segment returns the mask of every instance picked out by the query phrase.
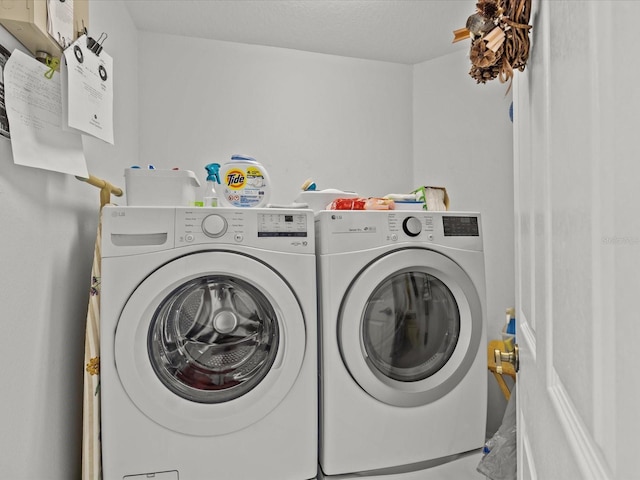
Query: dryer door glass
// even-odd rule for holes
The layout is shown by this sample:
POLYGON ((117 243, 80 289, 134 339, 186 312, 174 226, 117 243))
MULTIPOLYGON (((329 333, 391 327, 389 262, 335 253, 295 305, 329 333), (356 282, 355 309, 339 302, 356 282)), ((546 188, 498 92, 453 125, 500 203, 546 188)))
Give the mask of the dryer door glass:
POLYGON ((393 275, 384 280, 371 295, 366 305, 362 320, 364 348, 372 364, 385 376, 392 379, 405 382, 419 381, 429 377, 442 368, 450 358, 456 346, 460 331, 460 315, 457 303, 452 293, 444 283, 432 275, 422 272, 407 272, 393 275))
POLYGON ((277 318, 274 309, 263 293, 252 285, 240 279, 227 276, 212 276, 198 278, 185 283, 168 295, 156 310, 149 327, 148 342, 148 352, 154 371, 163 384, 174 393, 191 401, 203 403, 217 403, 229 401, 242 396, 256 386, 266 376, 273 364, 278 350, 279 335, 277 318))

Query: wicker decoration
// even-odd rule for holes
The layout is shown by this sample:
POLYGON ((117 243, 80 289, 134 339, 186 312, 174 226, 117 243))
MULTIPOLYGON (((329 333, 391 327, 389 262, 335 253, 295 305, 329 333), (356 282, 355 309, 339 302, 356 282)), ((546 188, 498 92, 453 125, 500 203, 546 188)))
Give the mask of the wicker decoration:
POLYGON ((529 23, 531 12, 531 0, 481 0, 476 5, 476 12, 468 18, 465 28, 454 31, 454 43, 468 38, 471 39, 470 60, 472 65, 469 74, 478 83, 483 83, 498 78, 500 82, 505 83, 513 78, 514 70, 524 71, 529 54, 529 32, 532 27, 529 23))

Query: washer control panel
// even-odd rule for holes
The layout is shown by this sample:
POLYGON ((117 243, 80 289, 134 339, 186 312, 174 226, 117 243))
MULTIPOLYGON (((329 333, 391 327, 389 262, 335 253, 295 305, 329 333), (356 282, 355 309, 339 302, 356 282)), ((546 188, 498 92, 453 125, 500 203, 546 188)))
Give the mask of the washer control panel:
POLYGON ((308 250, 312 252, 315 246, 313 212, 308 210, 253 208, 197 208, 176 208, 175 221, 175 246, 202 244, 219 244, 228 243, 262 247, 266 249, 287 251, 293 247, 296 252, 308 250))
POLYGON ((217 214, 210 214, 203 218, 201 226, 204 234, 212 238, 218 238, 226 233, 228 226, 226 219, 222 216, 217 214))
POLYGON ((277 211, 266 213, 258 213, 258 230, 257 232, 259 237, 278 237, 305 238, 309 235, 307 223, 307 216, 303 214, 287 213, 279 213, 277 211))

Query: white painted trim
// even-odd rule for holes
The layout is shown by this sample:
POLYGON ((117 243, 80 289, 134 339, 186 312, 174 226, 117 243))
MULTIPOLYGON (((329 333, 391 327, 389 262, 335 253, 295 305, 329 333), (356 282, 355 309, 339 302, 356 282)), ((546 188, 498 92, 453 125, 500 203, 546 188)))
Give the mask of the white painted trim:
MULTIPOLYGON (((605 358, 616 350, 615 336, 610 333, 615 330, 616 313, 615 259, 614 249, 604 244, 604 236, 614 231, 614 217, 606 206, 615 193, 614 172, 610 159, 616 125, 615 113, 612 109, 614 93, 609 79, 616 74, 613 57, 610 52, 617 31, 613 28, 614 4, 593 1, 590 6, 590 30, 599 32, 598 36, 590 36, 590 51, 597 52, 591 70, 591 100, 594 110, 599 115, 593 115, 591 129, 592 150, 594 154, 591 160, 592 181, 591 188, 594 195, 592 222, 592 291, 602 293, 592 296, 593 359, 605 358)), ((594 361, 593 366, 593 381, 594 429, 593 436, 601 447, 608 464, 615 472, 617 459, 616 414, 616 376, 607 362, 594 361)))
MULTIPOLYGON (((521 239, 522 233, 520 208, 521 210, 520 193, 518 189, 514 187, 514 255, 515 281, 516 323, 520 324, 520 307, 522 295, 522 264, 521 260, 522 252, 521 239)), ((520 112, 520 105, 521 99, 520 91, 521 87, 520 84, 521 80, 520 75, 516 74, 513 79, 513 89, 512 98, 514 114, 513 143, 514 164, 513 167, 513 181, 514 185, 519 185, 518 181, 520 173, 521 151, 520 133, 519 122, 515 116, 516 112, 520 112)))
MULTIPOLYGON (((530 352, 533 363, 537 363, 537 343, 535 331, 531 327, 525 316, 518 325, 519 329, 517 333, 517 338, 521 348, 523 342, 526 346, 526 352, 530 352)), ((522 312, 519 313, 522 315, 522 312)))
POLYGON ((568 445, 574 453, 576 462, 581 468, 581 480, 613 480, 613 475, 607 466, 606 462, 592 436, 584 424, 572 401, 555 370, 553 370, 550 384, 548 388, 549 397, 554 408, 561 426, 565 433, 568 445))
MULTIPOLYGON (((537 480, 538 477, 536 467, 534 461, 535 457, 532 454, 532 450, 527 433, 526 425, 525 424, 521 445, 522 445, 521 452, 518 453, 518 480, 537 480)), ((523 417, 520 417, 521 422, 518 427, 524 423, 523 417)))

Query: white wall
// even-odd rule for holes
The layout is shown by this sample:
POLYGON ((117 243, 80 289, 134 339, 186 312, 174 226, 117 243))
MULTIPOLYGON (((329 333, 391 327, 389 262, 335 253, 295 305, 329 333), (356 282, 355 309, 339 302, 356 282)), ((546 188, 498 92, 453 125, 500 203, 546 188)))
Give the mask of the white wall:
MULTIPOLYGON (((2 390, 0 397, 0 477, 13 480, 54 479, 66 480, 80 477, 80 467, 83 353, 84 349, 84 325, 89 295, 90 270, 98 216, 99 198, 97 189, 66 175, 14 165, 9 140, 0 137, 0 292, 0 355, 2 390)), ((110 33, 104 48, 115 58, 115 99, 116 147, 97 141, 85 141, 85 151, 90 173, 110 179, 112 172, 110 164, 123 161, 137 154, 136 53, 136 33, 121 2, 91 2, 90 31, 110 33)), ((17 47, 25 51, 4 28, 0 26, 0 43, 10 50, 17 47)))
MULTIPOLYGON (((109 2, 99 1, 90 1, 90 33, 97 39, 103 31, 109 35, 103 43, 104 48, 114 59, 114 145, 112 146, 92 137, 83 136, 83 142, 88 163, 89 172, 98 177, 109 181, 124 189, 123 168, 138 157, 139 142, 138 79, 139 74, 138 33, 129 16, 125 0, 110 0, 109 2)), ((123 199, 114 198, 115 202, 123 204, 123 199)), ((96 192, 90 192, 93 196, 96 192)))
MULTIPOLYGON (((415 178, 422 184, 446 187, 450 197, 450 210, 479 211, 482 216, 487 286, 488 339, 501 338, 500 333, 505 321, 505 309, 514 305, 514 250, 512 125, 509 118, 510 93, 506 94, 509 86, 496 80, 480 86, 468 74, 470 64, 466 51, 459 51, 434 60, 414 65, 414 114, 413 133, 415 178)), ((505 401, 493 377, 489 376, 489 396, 488 433, 494 432, 500 425, 505 401)))
POLYGON ((204 165, 211 162, 225 163, 235 152, 253 156, 265 166, 273 183, 272 203, 291 203, 308 177, 315 179, 319 188, 337 188, 355 191, 362 195, 379 196, 392 192, 405 192, 412 188, 412 67, 405 65, 356 59, 276 48, 197 39, 140 32, 140 111, 143 117, 140 127, 140 164, 151 163, 163 168, 178 167, 193 170, 203 181, 205 177, 204 165))

